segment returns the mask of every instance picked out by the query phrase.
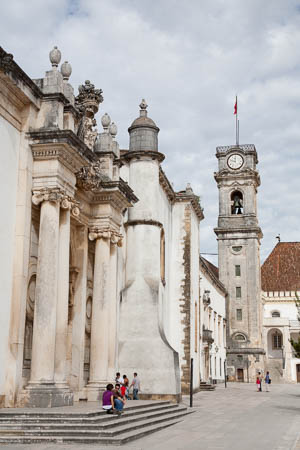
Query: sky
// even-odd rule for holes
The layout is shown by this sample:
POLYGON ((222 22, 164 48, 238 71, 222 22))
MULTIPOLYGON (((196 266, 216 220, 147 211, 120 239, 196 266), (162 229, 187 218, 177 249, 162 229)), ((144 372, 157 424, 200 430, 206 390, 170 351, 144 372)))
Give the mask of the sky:
MULTIPOLYGON (((0 45, 14 56, 15 60, 31 78, 43 78, 45 70, 50 70, 49 52, 56 44, 62 53, 62 62, 69 61, 73 70, 70 80, 75 89, 87 79, 103 90, 104 100, 97 115, 99 132, 101 132, 101 117, 106 111, 119 128, 117 139, 121 148, 128 148, 128 128, 139 113, 139 103, 144 97, 148 104, 148 114, 159 127, 159 151, 166 155, 163 168, 176 190, 183 190, 189 182, 195 194, 200 195, 205 217, 200 226, 201 252, 217 254, 217 242, 213 229, 217 225, 218 207, 218 190, 213 175, 217 169, 216 146, 235 144, 235 117, 233 113, 235 96, 238 95, 241 144, 255 144, 258 154, 261 185, 258 189, 258 219, 264 235, 261 244, 261 257, 262 263, 277 242, 276 236, 280 233, 281 241, 299 241, 300 201, 300 0, 184 0, 42 0, 11 0, 7 3, 2 0, 0 19, 0 45)), ((216 263, 216 257, 206 257, 216 263)))

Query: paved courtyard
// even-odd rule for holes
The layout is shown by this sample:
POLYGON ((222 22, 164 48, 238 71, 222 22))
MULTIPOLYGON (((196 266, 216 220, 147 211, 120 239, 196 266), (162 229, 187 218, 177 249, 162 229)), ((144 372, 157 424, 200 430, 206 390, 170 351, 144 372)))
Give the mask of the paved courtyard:
MULTIPOLYGON (((258 393, 255 386, 250 384, 236 384, 230 383, 226 389, 220 384, 214 392, 202 392, 194 396, 194 413, 188 416, 178 424, 149 436, 120 447, 105 447, 97 445, 63 445, 59 444, 15 445, 3 445, 0 449, 45 450, 68 450, 123 449, 142 450, 146 449, 157 450, 179 449, 198 450, 204 449, 257 450, 279 450, 286 449, 300 450, 300 385, 270 385, 271 392, 258 393)), ((188 404, 188 397, 183 401, 188 404)))

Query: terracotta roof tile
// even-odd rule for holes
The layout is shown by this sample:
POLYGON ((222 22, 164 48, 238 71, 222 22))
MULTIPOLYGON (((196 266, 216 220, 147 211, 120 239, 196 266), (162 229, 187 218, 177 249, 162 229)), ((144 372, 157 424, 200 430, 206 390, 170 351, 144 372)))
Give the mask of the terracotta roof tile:
POLYGON ((300 290, 300 242, 278 242, 273 250, 262 266, 261 272, 262 291, 289 291, 300 290))
POLYGON ((207 267, 208 265, 209 270, 212 271, 215 276, 215 277, 219 279, 219 271, 218 267, 217 267, 212 263, 205 258, 201 256, 201 258, 204 262, 207 267))

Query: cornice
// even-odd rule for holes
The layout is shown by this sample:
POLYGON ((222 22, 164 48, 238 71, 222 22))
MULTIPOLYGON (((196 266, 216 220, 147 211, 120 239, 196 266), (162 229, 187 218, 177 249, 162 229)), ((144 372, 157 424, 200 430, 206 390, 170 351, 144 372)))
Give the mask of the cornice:
POLYGON ((131 159, 144 160, 142 159, 147 159, 158 160, 160 164, 165 158, 165 155, 157 151, 144 151, 140 150, 142 151, 129 151, 120 156, 121 163, 123 159, 125 162, 129 162, 131 159))
POLYGON ((148 225, 155 226, 161 228, 163 228, 163 224, 161 222, 153 220, 139 219, 135 220, 127 221, 128 222, 124 223, 124 227, 126 228, 130 226, 143 225, 148 225))
POLYGON ((159 182, 162 188, 166 194, 171 204, 173 204, 175 200, 176 196, 176 194, 171 185, 165 173, 161 167, 159 169, 159 182))
POLYGON ((214 286, 226 296, 227 295, 227 291, 224 285, 223 284, 215 275, 209 268, 206 264, 202 257, 200 256, 199 260, 200 262, 200 267, 203 271, 210 279, 214 286))
POLYGON ((176 193, 175 198, 175 202, 190 202, 199 220, 200 221, 204 219, 203 209, 200 204, 198 195, 186 193, 184 190, 184 192, 180 192, 176 193))
POLYGON ((0 70, 6 74, 11 76, 14 80, 18 80, 25 84, 32 92, 36 98, 42 98, 43 94, 37 85, 32 80, 16 63, 13 59, 13 55, 8 53, 0 46, 0 70))
POLYGON ((40 160, 53 159, 57 158, 62 160, 71 169, 76 171, 85 164, 96 160, 97 159, 94 153, 70 130, 64 130, 54 129, 56 130, 44 129, 46 130, 32 131, 26 134, 31 140, 31 147, 34 160, 40 160), (73 148, 73 152, 69 151, 73 148))
MULTIPOLYGON (((214 231, 217 236, 222 235, 234 234, 238 233, 247 234, 253 233, 257 235, 256 237, 258 238, 262 238, 263 236, 262 231, 260 227, 248 227, 244 226, 246 227, 238 227, 227 229, 229 228, 224 228, 218 227, 214 228, 214 231)), ((247 238, 245 237, 244 237, 242 238, 247 238)))

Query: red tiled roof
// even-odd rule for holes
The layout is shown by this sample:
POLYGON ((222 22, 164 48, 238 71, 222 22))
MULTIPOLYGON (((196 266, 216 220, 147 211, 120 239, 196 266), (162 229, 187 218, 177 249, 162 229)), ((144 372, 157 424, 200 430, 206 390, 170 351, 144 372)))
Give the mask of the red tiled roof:
POLYGON ((217 267, 205 258, 201 256, 201 258, 204 262, 207 267, 208 265, 209 270, 212 271, 215 276, 215 277, 219 279, 219 271, 218 267, 217 267))
POLYGON ((261 275, 262 291, 291 291, 300 290, 300 242, 278 242, 274 249, 261 267, 261 275))

